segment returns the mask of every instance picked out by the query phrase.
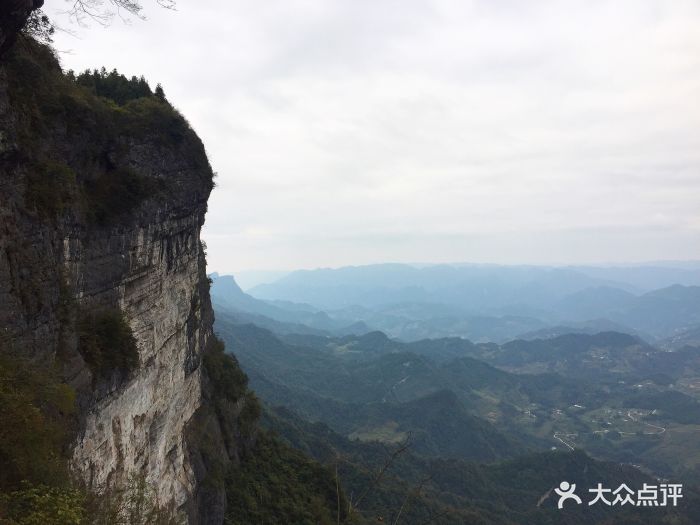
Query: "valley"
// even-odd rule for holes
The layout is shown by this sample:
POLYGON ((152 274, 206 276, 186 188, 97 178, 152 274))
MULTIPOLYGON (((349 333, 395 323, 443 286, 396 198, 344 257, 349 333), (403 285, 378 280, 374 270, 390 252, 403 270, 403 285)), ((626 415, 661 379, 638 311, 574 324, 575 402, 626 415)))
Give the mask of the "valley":
POLYGON ((253 388, 272 411, 285 410, 306 421, 324 425, 354 446, 398 447, 409 440, 416 457, 492 464, 538 454, 581 453, 611 464, 624 465, 654 479, 681 481, 695 487, 700 481, 700 397, 695 387, 700 366, 700 349, 688 346, 673 350, 659 348, 639 337, 615 331, 557 334, 543 338, 516 339, 500 344, 492 342, 475 343, 455 336, 401 342, 376 330, 357 335, 331 326, 295 333, 287 323, 268 321, 263 329, 241 311, 220 299, 215 279, 212 293, 217 310, 216 331, 235 353, 253 388))

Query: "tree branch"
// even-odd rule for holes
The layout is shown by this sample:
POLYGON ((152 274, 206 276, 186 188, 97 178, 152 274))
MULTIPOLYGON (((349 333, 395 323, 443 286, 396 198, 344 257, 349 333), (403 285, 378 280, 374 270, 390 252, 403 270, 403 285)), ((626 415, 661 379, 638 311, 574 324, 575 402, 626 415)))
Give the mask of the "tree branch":
POLYGON ((370 483, 352 506, 356 509, 358 509, 359 505, 373 488, 377 486, 387 471, 398 457, 406 451, 410 446, 411 434, 409 433, 407 437, 397 450, 390 454, 388 458, 386 459, 384 465, 379 470, 372 482, 370 483))

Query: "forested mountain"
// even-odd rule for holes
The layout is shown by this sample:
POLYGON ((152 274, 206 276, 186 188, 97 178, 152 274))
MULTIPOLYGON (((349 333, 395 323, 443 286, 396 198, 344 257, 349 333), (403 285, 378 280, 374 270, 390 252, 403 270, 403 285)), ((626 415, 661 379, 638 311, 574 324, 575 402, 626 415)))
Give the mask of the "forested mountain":
MULTIPOLYGON (((557 475, 586 480, 589 471, 602 478, 621 476, 629 480, 660 475, 685 480, 692 500, 696 478, 691 465, 700 463, 676 452, 677 439, 700 422, 696 415, 700 405, 693 397, 653 381, 682 384, 695 365, 693 352, 675 353, 664 368, 655 367, 667 354, 632 336, 614 332, 591 335, 571 334, 551 339, 512 342, 504 345, 474 344, 458 337, 402 343, 379 332, 339 337, 313 334, 275 334, 255 326, 240 324, 225 311, 219 312, 215 329, 235 353, 267 408, 265 422, 293 446, 338 469, 340 479, 354 498, 369 484, 374 486, 360 507, 363 515, 392 516, 402 507, 404 497, 427 479, 411 499, 408 522, 440 515, 436 523, 499 522, 578 523, 622 519, 620 514, 595 513, 575 516, 552 514, 549 492, 557 475), (372 484, 372 473, 400 449, 382 483, 372 484), (642 471, 617 470, 620 463, 642 465, 642 471), (512 495, 489 503, 486 492, 512 495), (614 463, 598 463, 577 449, 614 463), (541 363, 551 363, 551 370, 533 371, 541 363), (519 474, 521 469, 532 469, 527 480, 519 474), (601 365, 597 362, 602 355, 608 360, 601 365), (544 498, 540 507, 532 503, 544 498)), ((668 512, 654 517, 633 512, 635 522, 652 523, 675 519, 668 512)), ((700 457, 700 449, 695 445, 685 451, 700 457)))
POLYGON ((407 523, 434 523, 443 525, 536 523, 541 524, 578 524, 601 523, 609 524, 632 523, 636 524, 693 523, 700 510, 696 494, 691 493, 684 509, 673 510, 623 509, 598 506, 566 507, 562 510, 556 509, 556 496, 552 490, 565 478, 580 487, 597 486, 598 482, 605 486, 640 485, 654 481, 633 467, 594 460, 581 451, 530 454, 496 464, 483 464, 461 460, 424 457, 404 442, 391 445, 347 439, 322 423, 313 424, 303 420, 287 409, 277 408, 266 411, 263 422, 288 443, 324 463, 333 465, 360 513, 380 522, 392 522, 400 516, 407 523))

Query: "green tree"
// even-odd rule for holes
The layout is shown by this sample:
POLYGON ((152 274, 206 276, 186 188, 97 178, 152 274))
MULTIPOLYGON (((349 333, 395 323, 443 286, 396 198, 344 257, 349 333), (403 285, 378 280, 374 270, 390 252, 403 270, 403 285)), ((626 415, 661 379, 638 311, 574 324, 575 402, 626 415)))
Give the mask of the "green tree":
POLYGON ((166 99, 162 86, 159 82, 157 85, 154 93, 156 97, 163 101, 167 100, 166 99))
POLYGON ((48 16, 39 8, 31 13, 22 32, 33 37, 42 43, 49 44, 53 42, 53 36, 55 32, 55 28, 48 16))
POLYGON ((67 466, 62 454, 68 437, 67 429, 74 411, 75 392, 60 380, 55 369, 5 352, 0 351, 0 436, 0 492, 19 489, 22 482, 26 480, 51 485, 61 485, 66 478, 67 466))

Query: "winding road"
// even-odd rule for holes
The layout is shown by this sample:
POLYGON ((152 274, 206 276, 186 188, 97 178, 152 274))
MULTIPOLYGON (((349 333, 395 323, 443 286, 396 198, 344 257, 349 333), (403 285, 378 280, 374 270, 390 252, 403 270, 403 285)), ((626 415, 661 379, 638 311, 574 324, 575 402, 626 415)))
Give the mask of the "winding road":
MULTIPOLYGON (((645 425, 658 430, 657 432, 645 432, 645 434, 650 435, 657 435, 662 434, 666 432, 666 428, 659 426, 651 424, 645 421, 641 421, 645 425)), ((632 411, 628 409, 627 416, 634 422, 641 422, 636 417, 632 415, 632 411)))

